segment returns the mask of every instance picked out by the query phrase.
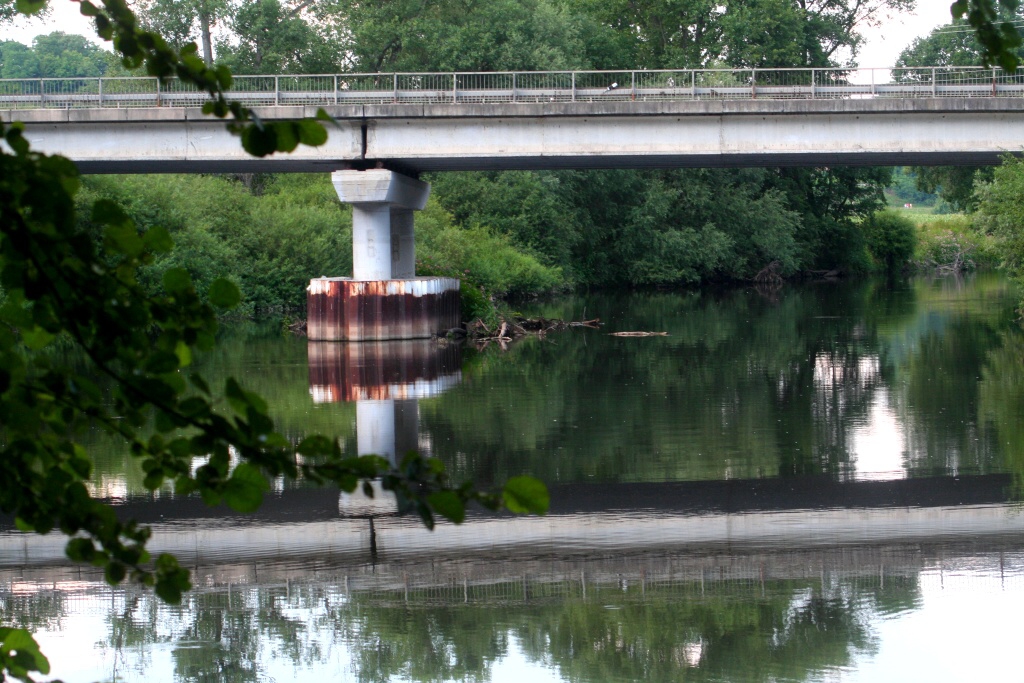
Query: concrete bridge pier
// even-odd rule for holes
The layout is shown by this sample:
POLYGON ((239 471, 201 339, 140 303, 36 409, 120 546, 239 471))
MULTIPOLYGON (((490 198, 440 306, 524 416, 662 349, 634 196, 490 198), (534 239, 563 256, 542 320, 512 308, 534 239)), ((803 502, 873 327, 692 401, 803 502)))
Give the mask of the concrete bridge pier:
POLYGON ((332 181, 340 199, 353 207, 353 278, 329 277, 312 279, 308 288, 308 337, 318 341, 353 341, 425 338, 455 327, 460 323, 459 296, 459 279, 415 276, 414 212, 425 207, 430 191, 430 184, 387 170, 375 169, 363 171, 339 171, 332 174, 332 181))

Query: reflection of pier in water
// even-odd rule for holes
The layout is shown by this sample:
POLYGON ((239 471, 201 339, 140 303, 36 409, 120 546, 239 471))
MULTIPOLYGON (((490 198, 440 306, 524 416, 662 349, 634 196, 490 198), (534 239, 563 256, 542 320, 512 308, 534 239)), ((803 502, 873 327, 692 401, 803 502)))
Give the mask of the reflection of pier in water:
POLYGON ((308 346, 310 393, 315 403, 356 401, 358 453, 382 455, 394 462, 408 451, 420 449, 418 434, 418 400, 438 395, 461 381, 461 349, 456 345, 443 344, 430 340, 403 340, 376 342, 310 342, 308 346))
MULTIPOLYGON (((927 547, 950 543, 1000 545, 1024 532, 1024 514, 1012 503, 1012 478, 1004 474, 881 481, 837 481, 827 477, 691 482, 608 484, 573 483, 551 486, 552 509, 545 518, 514 518, 471 513, 463 526, 444 525, 432 534, 413 519, 393 518, 386 499, 367 500, 322 489, 290 489, 269 497, 255 515, 239 515, 223 509, 212 510, 195 498, 130 499, 117 506, 123 515, 153 526, 152 550, 174 553, 210 585, 331 574, 389 591, 401 586, 483 585, 526 576, 545 583, 574 580, 573 576, 590 576, 594 582, 704 580, 711 574, 736 580, 807 577, 824 571, 871 575, 893 571, 917 572, 929 563, 927 547), (368 548, 373 550, 376 567, 368 570, 368 548)), ((427 341, 347 343, 319 342, 309 344, 310 392, 316 402, 357 401, 357 452, 380 454, 394 460, 409 450, 424 450, 419 433, 417 401, 456 385, 461 380, 459 348, 427 341)), ((19 535, 0 520, 0 569, 4 574, 60 576, 85 570, 65 568, 63 537, 19 535)))

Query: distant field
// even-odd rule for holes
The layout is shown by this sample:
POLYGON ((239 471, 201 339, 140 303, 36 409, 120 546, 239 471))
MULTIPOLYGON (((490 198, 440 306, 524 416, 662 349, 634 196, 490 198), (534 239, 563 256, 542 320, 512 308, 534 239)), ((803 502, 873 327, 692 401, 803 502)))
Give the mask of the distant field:
POLYGON ((911 208, 906 208, 902 206, 889 206, 890 210, 897 212, 919 223, 926 223, 934 221, 940 221, 948 219, 954 216, 959 216, 963 214, 937 214, 933 213, 934 207, 928 206, 915 206, 911 208))

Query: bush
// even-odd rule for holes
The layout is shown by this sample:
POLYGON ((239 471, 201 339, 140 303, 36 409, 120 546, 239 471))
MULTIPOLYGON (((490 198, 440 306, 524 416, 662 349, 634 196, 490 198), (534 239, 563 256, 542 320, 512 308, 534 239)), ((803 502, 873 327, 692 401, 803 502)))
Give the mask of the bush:
POLYGON ((468 283, 481 287, 487 295, 495 297, 535 295, 563 288, 567 285, 561 268, 542 265, 535 257, 516 248, 507 235, 497 234, 485 226, 459 227, 455 225, 452 216, 432 199, 426 209, 416 217, 417 255, 417 272, 426 275, 445 275, 459 278, 468 283))
POLYGON ((909 219, 893 211, 885 210, 873 214, 862 224, 868 249, 877 265, 886 272, 897 272, 907 264, 913 255, 917 241, 916 225, 909 219))
POLYGON ((918 241, 913 260, 917 268, 922 269, 942 268, 968 271, 978 269, 995 269, 999 263, 999 256, 996 249, 996 239, 977 232, 971 217, 960 214, 953 214, 939 219, 921 223, 918 227, 918 241))
POLYGON ((199 292, 205 292, 210 282, 219 277, 227 277, 238 285, 244 300, 238 311, 247 314, 304 310, 308 280, 323 275, 337 275, 351 273, 351 211, 341 205, 326 175, 270 177, 261 197, 253 196, 242 183, 222 176, 163 176, 87 177, 78 199, 82 209, 99 197, 108 198, 121 204, 143 230, 159 225, 169 230, 176 248, 140 271, 140 282, 151 291, 159 290, 162 274, 172 266, 188 269, 199 292))

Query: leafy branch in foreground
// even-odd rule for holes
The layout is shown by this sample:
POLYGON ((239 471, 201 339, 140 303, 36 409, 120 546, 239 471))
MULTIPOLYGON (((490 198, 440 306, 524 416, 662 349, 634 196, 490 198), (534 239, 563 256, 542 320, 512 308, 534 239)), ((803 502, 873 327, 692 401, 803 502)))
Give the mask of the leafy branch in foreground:
POLYGON ((950 7, 953 20, 966 17, 982 47, 982 59, 985 66, 997 65, 1013 73, 1019 64, 1019 59, 1015 51, 1024 43, 1017 25, 1013 20, 1020 6, 1019 0, 955 0, 950 7))
MULTIPOLYGON (((477 491, 469 484, 449 486, 441 461, 411 454, 395 469, 379 456, 344 457, 336 439, 311 435, 295 446, 274 430, 267 403, 229 378, 220 397, 190 367, 193 354, 213 348, 217 328, 216 309, 229 309, 240 302, 238 287, 224 278, 212 282, 204 304, 185 269, 171 269, 163 275, 164 296, 148 297, 136 279, 139 268, 173 247, 167 231, 157 227, 142 233, 117 205, 104 199, 93 204, 91 222, 102 231, 102 241, 76 228, 73 198, 79 184, 78 172, 68 159, 31 152, 18 123, 3 129, 4 139, 14 154, 0 153, 0 280, 6 299, 0 309, 0 418, 4 430, 0 459, 0 511, 15 515, 19 529, 44 533, 57 529, 70 536, 68 557, 100 567, 112 585, 128 578, 154 588, 162 599, 175 603, 190 586, 188 573, 170 554, 152 558, 145 547, 151 530, 118 519, 111 507, 92 498, 85 484, 93 464, 75 435, 86 426, 96 426, 125 439, 146 473, 144 484, 154 490, 171 481, 177 494, 197 493, 210 505, 222 502, 243 513, 257 509, 271 477, 304 477, 351 492, 364 480, 379 478, 384 489, 395 492, 400 512, 416 512, 431 529, 435 514, 460 523, 471 501, 493 510, 503 506, 514 512, 544 513, 548 500, 544 485, 525 477, 510 480, 501 495, 477 491), (59 337, 69 339, 92 360, 88 372, 79 371, 45 349, 59 337)), ((19 644, 26 634, 16 629, 2 632, 0 670, 21 678, 27 674, 25 659, 37 651, 19 644)), ((45 673, 45 659, 38 659, 34 669, 45 673)))
MULTIPOLYGON (((345 458, 336 439, 312 435, 295 446, 274 430, 266 402, 231 379, 218 394, 190 367, 194 353, 213 348, 217 329, 216 309, 227 310, 240 303, 238 287, 223 278, 212 283, 203 302, 185 269, 172 269, 163 274, 164 295, 149 297, 137 281, 138 269, 173 247, 168 231, 154 227, 142 233, 118 205, 101 199, 92 206, 91 223, 103 233, 100 239, 77 228, 73 199, 81 180, 69 159, 32 152, 19 123, 0 127, 9 151, 0 149, 0 328, 0 511, 14 515, 19 530, 47 533, 55 529, 71 537, 66 550, 69 558, 98 566, 112 585, 127 579, 152 587, 160 598, 175 603, 190 586, 189 573, 169 554, 152 558, 146 548, 151 529, 118 518, 112 507, 92 498, 86 485, 93 463, 77 438, 83 429, 97 427, 123 438, 146 472, 144 484, 153 491, 170 481, 178 494, 198 493, 208 504, 224 503, 241 512, 255 511, 268 487, 268 478, 301 476, 351 492, 368 479, 380 479, 383 490, 394 491, 400 512, 417 512, 429 529, 438 515, 461 523, 469 503, 520 513, 545 513, 549 497, 542 483, 524 476, 510 480, 500 495, 478 491, 470 484, 449 486, 442 462, 410 453, 396 469, 379 456, 345 458), (81 349, 92 362, 88 372, 79 371, 46 348, 61 338, 81 349)), ((103 0, 103 7, 81 0, 81 13, 94 18, 99 36, 113 41, 125 64, 161 78, 176 76, 211 96, 203 111, 225 119, 229 114, 246 150, 258 156, 326 142, 326 129, 316 120, 266 122, 224 94, 232 79, 226 68, 207 68, 192 46, 177 54, 159 35, 141 30, 123 0, 103 0)), ((28 681, 33 671, 47 675, 50 665, 26 630, 0 627, 0 682, 9 676, 28 681)), ((46 0, 18 0, 18 10, 29 15, 43 9, 46 0)))
MULTIPOLYGON (((250 154, 261 157, 278 152, 292 152, 299 144, 318 146, 326 142, 328 133, 321 122, 332 120, 321 108, 315 118, 280 121, 266 121, 239 102, 230 100, 225 94, 232 84, 232 72, 225 66, 208 66, 198 52, 197 46, 193 42, 178 52, 159 34, 142 28, 125 0, 101 0, 100 5, 88 0, 73 0, 79 2, 82 15, 92 18, 99 38, 112 42, 115 52, 121 55, 123 65, 129 69, 144 69, 148 75, 163 79, 176 77, 184 83, 193 86, 211 97, 203 106, 203 112, 221 118, 231 117, 230 129, 241 137, 242 146, 250 154)), ((47 8, 48 0, 16 0, 17 11, 26 15, 36 14, 47 8)))

